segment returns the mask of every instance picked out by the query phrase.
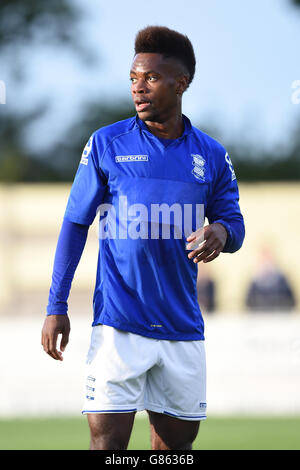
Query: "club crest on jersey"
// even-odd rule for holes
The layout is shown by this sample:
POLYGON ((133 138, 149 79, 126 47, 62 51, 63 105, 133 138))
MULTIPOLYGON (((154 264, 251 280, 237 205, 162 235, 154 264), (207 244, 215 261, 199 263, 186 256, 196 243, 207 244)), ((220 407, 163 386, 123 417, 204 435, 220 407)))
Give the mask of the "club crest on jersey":
POLYGON ((198 180, 205 181, 205 165, 206 161, 205 160, 201 155, 197 154, 191 154, 193 161, 194 169, 193 167, 192 173, 198 180))
POLYGON ((92 147, 93 136, 91 136, 84 148, 84 149, 81 156, 80 164, 88 165, 88 157, 91 151, 92 147))

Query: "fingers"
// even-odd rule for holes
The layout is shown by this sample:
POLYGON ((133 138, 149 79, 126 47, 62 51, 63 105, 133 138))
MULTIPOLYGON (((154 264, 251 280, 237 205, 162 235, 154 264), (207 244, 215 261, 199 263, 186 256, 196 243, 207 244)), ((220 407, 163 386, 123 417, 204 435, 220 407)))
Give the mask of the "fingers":
POLYGON ((44 351, 54 359, 57 360, 63 360, 61 352, 57 350, 56 345, 57 344, 58 332, 55 332, 53 335, 45 333, 42 336, 42 343, 44 351))
POLYGON ((187 238, 188 246, 187 244, 186 249, 192 249, 197 248, 199 244, 205 240, 205 232, 204 228, 200 228, 194 232, 188 237, 187 238))
POLYGON ((60 351, 64 351, 69 341, 69 332, 63 332, 60 344, 60 351))
POLYGON ((58 332, 54 332, 56 333, 51 337, 50 338, 49 345, 49 349, 48 353, 53 359, 58 360, 63 360, 62 355, 63 354, 59 351, 58 351, 56 346, 57 344, 58 332))
POLYGON ((188 258, 193 260, 194 263, 199 263, 201 260, 205 263, 211 262, 219 256, 224 246, 226 239, 224 236, 224 232, 225 228, 219 224, 213 224, 207 226, 200 230, 192 234, 187 238, 188 244, 185 248, 193 250, 188 254, 188 258))
POLYGON ((203 260, 208 256, 215 250, 219 248, 219 244, 218 241, 211 237, 206 240, 203 241, 197 244, 196 249, 195 249, 189 253, 188 258, 193 259, 194 257, 194 262, 203 260))
POLYGON ((218 242, 205 242, 202 246, 202 247, 189 253, 188 257, 193 260, 194 263, 198 263, 201 261, 205 262, 209 262, 216 258, 220 253, 221 252, 220 247, 218 242))
POLYGON ((203 261, 203 263, 207 263, 212 261, 217 258, 220 254, 221 253, 217 250, 215 250, 212 254, 206 257, 203 261))
POLYGON ((45 352, 53 358, 53 359, 62 361, 63 357, 62 353, 65 349, 68 343, 70 330, 69 320, 67 316, 56 315, 46 317, 42 331, 42 336, 41 343, 45 352), (57 349, 57 342, 59 334, 63 334, 60 343, 60 350, 57 349))

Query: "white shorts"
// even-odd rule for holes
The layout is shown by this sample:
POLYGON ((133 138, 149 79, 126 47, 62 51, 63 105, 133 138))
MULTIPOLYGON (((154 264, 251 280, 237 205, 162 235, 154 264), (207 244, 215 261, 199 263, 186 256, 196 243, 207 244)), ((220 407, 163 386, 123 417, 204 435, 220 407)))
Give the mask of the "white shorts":
POLYGON ((104 325, 98 325, 93 328, 87 359, 87 368, 84 387, 84 397, 83 414, 100 413, 132 412, 146 410, 162 413, 185 420, 201 420, 206 419, 206 365, 204 341, 180 341, 158 340, 123 331, 104 325))

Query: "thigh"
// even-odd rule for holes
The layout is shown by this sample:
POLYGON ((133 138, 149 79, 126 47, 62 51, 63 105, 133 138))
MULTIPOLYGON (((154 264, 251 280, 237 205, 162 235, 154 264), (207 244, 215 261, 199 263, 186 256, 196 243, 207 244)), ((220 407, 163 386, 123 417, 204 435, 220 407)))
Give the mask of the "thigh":
POLYGON ((87 414, 90 431, 90 450, 126 450, 127 448, 133 426, 135 413, 106 413, 102 414, 87 414))
POLYGON ((156 343, 140 336, 118 330, 104 325, 101 325, 93 328, 91 343, 87 359, 86 370, 86 374, 84 386, 84 395, 83 414, 100 413, 134 412, 144 409, 144 393, 147 370, 152 367, 153 363, 154 349, 156 343))
POLYGON ((147 377, 146 400, 145 406, 147 410, 190 421, 198 421, 206 418, 206 365, 204 341, 190 341, 186 342, 182 341, 178 342, 174 341, 161 341, 161 351, 160 362, 150 370, 147 377))
POLYGON ((151 431, 151 445, 153 450, 186 450, 192 449, 192 444, 196 437, 199 431, 200 421, 191 421, 183 420, 163 414, 150 411, 148 411, 151 431))

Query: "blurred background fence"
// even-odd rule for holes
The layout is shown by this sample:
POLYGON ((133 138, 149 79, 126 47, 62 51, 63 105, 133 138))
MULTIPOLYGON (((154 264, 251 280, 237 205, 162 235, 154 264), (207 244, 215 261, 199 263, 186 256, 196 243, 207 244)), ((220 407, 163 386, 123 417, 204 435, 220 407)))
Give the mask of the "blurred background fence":
MULTIPOLYGON (((246 302, 248 290, 253 279, 264 269, 265 265, 271 263, 284 274, 293 293, 294 301, 291 305, 281 305, 277 298, 277 310, 297 310, 300 302, 300 257, 299 244, 300 222, 300 184, 268 183, 250 184, 240 183, 241 208, 245 218, 246 236, 242 249, 236 255, 224 254, 212 263, 205 266, 199 265, 199 284, 202 276, 209 276, 215 283, 215 310, 224 313, 242 312, 248 309, 246 302)), ((70 189, 71 184, 17 184, 15 185, 0 185, 0 208, 1 212, 0 227, 1 244, 0 249, 0 306, 1 316, 14 310, 16 315, 38 314, 44 315, 50 283, 56 245, 70 189)), ((95 280, 98 244, 97 231, 97 219, 89 230, 88 242, 76 272, 70 297, 76 299, 74 311, 90 308, 95 280)))

